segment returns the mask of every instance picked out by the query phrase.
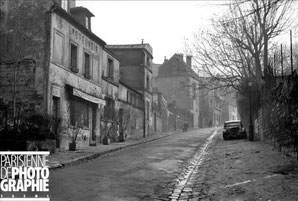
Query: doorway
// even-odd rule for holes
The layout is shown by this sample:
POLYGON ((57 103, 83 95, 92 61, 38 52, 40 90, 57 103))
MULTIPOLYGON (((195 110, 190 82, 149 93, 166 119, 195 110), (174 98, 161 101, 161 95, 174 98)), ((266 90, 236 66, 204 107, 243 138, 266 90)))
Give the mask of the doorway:
POLYGON ((60 119, 59 121, 60 111, 60 98, 53 96, 53 105, 52 109, 53 119, 53 130, 56 142, 56 148, 60 148, 60 140, 59 127, 60 119))
POLYGON ((90 144, 94 145, 94 142, 96 145, 96 127, 97 111, 98 105, 96 104, 92 104, 92 123, 91 138, 91 142, 90 144))

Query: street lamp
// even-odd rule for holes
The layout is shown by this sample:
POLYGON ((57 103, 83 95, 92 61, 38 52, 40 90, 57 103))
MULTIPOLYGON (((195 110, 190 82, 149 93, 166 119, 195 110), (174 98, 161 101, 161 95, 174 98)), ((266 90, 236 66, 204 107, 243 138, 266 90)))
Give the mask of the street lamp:
POLYGON ((250 112, 249 117, 250 118, 249 121, 249 141, 253 141, 253 130, 252 115, 252 99, 251 101, 252 97, 251 90, 253 83, 254 82, 250 81, 248 82, 249 90, 249 108, 250 112))

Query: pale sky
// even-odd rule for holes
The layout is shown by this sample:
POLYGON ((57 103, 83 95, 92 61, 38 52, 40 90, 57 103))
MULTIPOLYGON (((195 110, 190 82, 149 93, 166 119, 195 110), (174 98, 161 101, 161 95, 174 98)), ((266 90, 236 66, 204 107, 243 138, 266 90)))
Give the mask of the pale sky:
POLYGON ((183 51, 185 38, 190 37, 199 27, 208 26, 208 20, 215 14, 219 14, 223 11, 224 7, 219 5, 225 1, 209 1, 205 0, 189 1, 113 1, 91 0, 77 0, 76 6, 83 6, 89 9, 95 15, 92 19, 92 32, 102 39, 108 44, 139 44, 143 38, 145 43, 149 43, 153 49, 153 63, 163 63, 164 57, 170 58, 175 53, 182 53, 183 51))

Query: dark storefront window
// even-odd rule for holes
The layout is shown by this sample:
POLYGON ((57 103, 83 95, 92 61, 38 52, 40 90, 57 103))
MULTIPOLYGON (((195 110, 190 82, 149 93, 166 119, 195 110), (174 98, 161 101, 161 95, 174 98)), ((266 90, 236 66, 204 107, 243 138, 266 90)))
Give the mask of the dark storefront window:
POLYGON ((104 118, 106 119, 113 120, 113 119, 115 115, 115 102, 114 100, 110 98, 106 98, 106 106, 104 108, 104 118))
POLYGON ((89 128, 89 103, 86 101, 80 98, 74 96, 71 101, 70 108, 70 124, 73 126, 85 127, 89 128))

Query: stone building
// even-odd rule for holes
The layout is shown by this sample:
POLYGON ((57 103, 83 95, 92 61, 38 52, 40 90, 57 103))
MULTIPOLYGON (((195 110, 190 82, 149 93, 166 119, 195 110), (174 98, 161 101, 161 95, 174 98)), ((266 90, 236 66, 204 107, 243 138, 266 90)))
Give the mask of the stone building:
POLYGON ((167 103, 167 102, 165 98, 161 92, 158 92, 158 90, 153 90, 153 107, 152 105, 153 111, 152 109, 153 115, 153 130, 155 133, 168 132, 169 110, 168 112, 167 103))
MULTIPOLYGON (((104 95, 105 101, 105 105, 103 108, 102 107, 100 121, 101 119, 101 127, 102 131, 106 128, 111 128, 112 125, 118 124, 119 118, 119 100, 118 102, 119 94, 119 67, 120 65, 118 57, 110 51, 108 49, 104 48, 102 60, 103 61, 102 66, 102 94, 104 95)), ((112 141, 117 141, 117 136, 118 138, 119 133, 112 133, 113 137, 111 135, 112 141)), ((103 137, 102 134, 101 137, 103 137)))
POLYGON ((218 126, 223 125, 224 122, 230 120, 235 120, 239 119, 239 117, 236 100, 236 92, 232 90, 234 89, 222 87, 217 87, 211 84, 207 84, 208 88, 205 87, 206 83, 212 83, 211 78, 205 77, 200 77, 200 81, 204 82, 203 87, 200 88, 200 127, 205 127, 218 126))
POLYGON ((126 85, 142 94, 144 105, 145 112, 144 115, 144 137, 153 132, 153 126, 152 103, 152 66, 153 52, 152 47, 148 44, 141 44, 116 45, 107 45, 107 49, 108 48, 117 55, 120 59, 120 81, 126 85))
POLYGON ((229 90, 231 91, 231 92, 227 94, 223 97, 223 113, 222 111, 223 119, 223 123, 224 121, 233 120, 239 120, 240 118, 238 112, 237 101, 237 93, 234 91, 229 90))
POLYGON ((1 76, 2 83, 0 87, 1 93, 0 98, 5 102, 12 102, 12 93, 8 86, 15 85, 14 97, 17 103, 23 103, 23 109, 30 108, 35 111, 52 115, 55 119, 61 119, 61 127, 55 131, 57 135, 57 147, 63 149, 67 148, 73 128, 80 124, 82 130, 78 140, 78 148, 97 144, 100 138, 100 118, 105 105, 109 106, 109 99, 118 100, 119 61, 115 55, 105 47, 106 43, 91 31, 91 19, 94 15, 87 9, 83 7, 75 7, 75 0, 49 0, 47 1, 6 1, 1 5, 2 21, 1 37, 12 44, 8 50, 1 47, 1 76), (26 83, 26 89, 31 89, 30 93, 21 93, 23 89, 22 83, 26 83), (12 75, 7 75, 9 70, 12 75))
POLYGON ((155 79, 155 85, 162 94, 163 94, 167 101, 169 106, 169 109, 173 115, 171 115, 169 125, 169 129, 180 129, 185 121, 188 122, 189 127, 198 127, 199 123, 199 98, 198 94, 199 82, 199 78, 192 68, 192 57, 187 55, 186 62, 184 61, 183 54, 174 54, 170 59, 165 61, 159 68, 158 75, 155 79))
POLYGON ((122 132, 126 140, 127 139, 139 139, 144 137, 144 103, 143 99, 142 94, 123 83, 121 82, 120 81, 119 90, 119 126, 120 132, 122 132))

